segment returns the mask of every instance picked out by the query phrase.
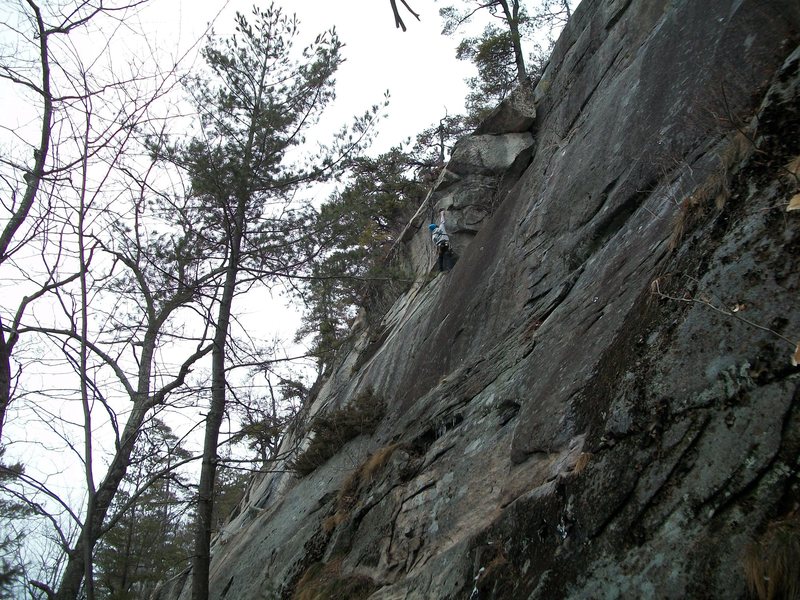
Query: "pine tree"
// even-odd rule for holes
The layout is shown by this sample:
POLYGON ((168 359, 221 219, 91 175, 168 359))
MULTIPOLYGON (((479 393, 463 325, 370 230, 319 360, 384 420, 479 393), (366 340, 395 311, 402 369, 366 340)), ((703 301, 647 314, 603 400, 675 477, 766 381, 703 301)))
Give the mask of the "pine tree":
MULTIPOLYGON (((521 35, 522 27, 528 20, 524 7, 519 0, 491 0, 487 1, 477 0, 465 1, 466 8, 460 11, 454 6, 448 6, 440 9, 440 15, 444 20, 444 34, 453 35, 462 25, 470 20, 472 16, 481 11, 486 11, 504 23, 504 32, 495 26, 490 26, 485 29, 482 38, 474 40, 469 46, 483 45, 485 47, 493 47, 499 50, 493 53, 497 59, 504 63, 510 59, 518 85, 526 85, 529 81, 522 44, 522 39, 521 35)), ((499 69, 508 71, 508 67, 502 64, 499 69)), ((459 53, 465 51, 460 48, 459 53)), ((479 53, 476 48, 475 54, 479 53)))
POLYGON ((213 490, 216 472, 219 431, 226 410, 227 372, 234 346, 229 343, 235 301, 243 285, 252 286, 275 277, 295 275, 308 258, 308 252, 314 245, 306 228, 309 209, 292 207, 291 196, 304 183, 323 180, 339 171, 368 140, 378 107, 374 107, 303 165, 290 160, 291 151, 304 144, 307 130, 315 124, 334 95, 334 74, 341 63, 341 43, 333 30, 320 35, 297 56, 292 47, 298 32, 298 22, 273 5, 264 9, 254 8, 251 18, 236 14, 236 35, 224 40, 212 38, 203 52, 211 77, 195 81, 193 92, 203 131, 189 145, 174 152, 176 161, 188 170, 194 193, 202 200, 194 217, 208 237, 212 260, 218 261, 219 284, 208 293, 217 299, 213 330, 210 406, 206 418, 203 457, 198 493, 191 596, 196 600, 204 600, 208 595, 210 540, 213 524, 213 490))
POLYGON ((480 122, 497 104, 503 100, 517 87, 526 88, 540 75, 555 42, 554 33, 560 31, 571 16, 574 0, 535 0, 525 3, 520 0, 463 0, 461 7, 450 5, 439 10, 444 23, 443 34, 454 35, 478 14, 488 14, 494 19, 486 25, 480 35, 464 37, 458 45, 456 55, 458 59, 472 62, 477 68, 477 75, 466 80, 470 90, 466 102, 468 122, 474 125, 480 122), (527 38, 533 51, 526 57, 523 48, 523 41, 527 38))
POLYGON ((188 565, 191 549, 191 540, 188 530, 187 509, 191 500, 186 476, 171 467, 191 456, 165 423, 155 420, 143 433, 141 442, 134 454, 123 488, 116 496, 113 509, 121 515, 101 539, 95 558, 97 572, 97 592, 100 597, 116 600, 131 600, 148 597, 159 581, 163 581, 188 565), (154 474, 164 474, 154 481, 150 481, 154 474))
POLYGON ((367 305, 377 300, 388 283, 404 279, 405 275, 387 260, 392 248, 423 196, 424 186, 414 179, 414 168, 420 166, 412 155, 395 148, 375 158, 359 158, 353 166, 354 177, 341 193, 334 194, 321 208, 315 219, 314 228, 321 233, 322 258, 313 266, 311 279, 305 288, 306 314, 297 338, 312 335, 312 352, 317 356, 320 373, 330 366, 336 349, 347 336, 350 325, 360 308, 374 308, 367 305))

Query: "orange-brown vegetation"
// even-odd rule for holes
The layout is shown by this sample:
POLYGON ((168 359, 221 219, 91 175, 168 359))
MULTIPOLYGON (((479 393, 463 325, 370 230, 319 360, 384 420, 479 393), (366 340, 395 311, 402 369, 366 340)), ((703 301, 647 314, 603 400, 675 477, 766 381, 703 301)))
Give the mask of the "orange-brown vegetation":
POLYGON ((767 527, 766 531, 747 548, 744 558, 744 570, 750 593, 760 600, 800 600, 800 513, 796 512, 788 517, 772 522, 767 527))

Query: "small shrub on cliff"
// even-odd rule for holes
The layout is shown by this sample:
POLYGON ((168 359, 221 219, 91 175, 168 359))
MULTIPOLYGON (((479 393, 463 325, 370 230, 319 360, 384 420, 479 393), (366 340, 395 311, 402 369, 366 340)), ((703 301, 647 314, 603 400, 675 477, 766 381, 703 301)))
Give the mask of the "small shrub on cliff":
POLYGON ((311 427, 312 439, 307 449, 290 462, 290 468, 302 476, 309 474, 332 457, 349 441, 360 435, 372 433, 385 415, 385 402, 375 394, 371 387, 362 392, 350 403, 328 414, 318 416, 311 427))
POLYGON ((573 468, 572 474, 576 476, 581 474, 586 468, 590 462, 592 458, 592 454, 587 452, 582 452, 578 457, 573 468))
POLYGON ((721 211, 727 202, 731 194, 730 186, 733 175, 740 168, 742 161, 754 152, 754 145, 751 139, 741 131, 736 130, 728 135, 725 145, 721 148, 716 156, 719 162, 718 166, 708 174, 704 181, 699 185, 695 191, 681 202, 673 224, 669 244, 670 251, 678 248, 683 240, 684 236, 714 209, 721 211))
POLYGON ((765 533, 748 547, 744 559, 744 568, 749 590, 751 594, 761 600, 800 599, 800 514, 794 514, 788 518, 779 520, 769 524, 765 533))
POLYGON ((681 202, 673 223, 669 244, 669 249, 674 250, 678 248, 684 237, 711 209, 712 205, 721 210, 728 198, 730 193, 728 187, 727 174, 726 170, 719 170, 711 175, 696 191, 681 202))

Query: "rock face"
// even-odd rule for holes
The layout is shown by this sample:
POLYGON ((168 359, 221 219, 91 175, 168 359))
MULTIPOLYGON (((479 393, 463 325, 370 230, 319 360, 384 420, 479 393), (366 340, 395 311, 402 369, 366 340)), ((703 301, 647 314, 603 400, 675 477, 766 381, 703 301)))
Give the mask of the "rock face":
MULTIPOLYGON (((502 118, 460 143, 449 165, 403 236, 400 252, 418 277, 378 324, 358 331, 308 408, 308 421, 339 412, 367 389, 386 402, 385 416, 365 434, 342 440, 338 453, 306 476, 275 472, 258 478, 213 547, 212 598, 528 599, 585 598, 747 598, 743 554, 751 540, 799 507, 800 371, 791 361, 800 337, 799 300, 800 211, 786 212, 790 199, 800 191, 800 2, 784 0, 582 0, 535 89, 532 125, 520 132, 520 118, 502 118), (459 259, 453 271, 432 277, 427 221, 444 207, 459 259)), ((298 428, 283 445, 301 454, 308 443, 308 429, 298 428)), ((159 598, 189 598, 180 578, 162 588, 159 598)))

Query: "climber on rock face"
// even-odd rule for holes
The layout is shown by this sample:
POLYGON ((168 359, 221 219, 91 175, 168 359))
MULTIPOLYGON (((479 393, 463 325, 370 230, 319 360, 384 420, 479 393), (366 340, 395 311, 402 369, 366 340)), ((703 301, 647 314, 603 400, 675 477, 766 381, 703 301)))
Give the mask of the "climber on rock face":
POLYGON ((444 271, 446 266, 449 267, 446 263, 446 257, 450 250, 449 245, 449 237, 446 232, 444 221, 445 220, 444 209, 440 209, 440 213, 439 225, 432 223, 429 226, 432 236, 432 240, 437 250, 438 255, 437 260, 438 267, 440 272, 444 271))

